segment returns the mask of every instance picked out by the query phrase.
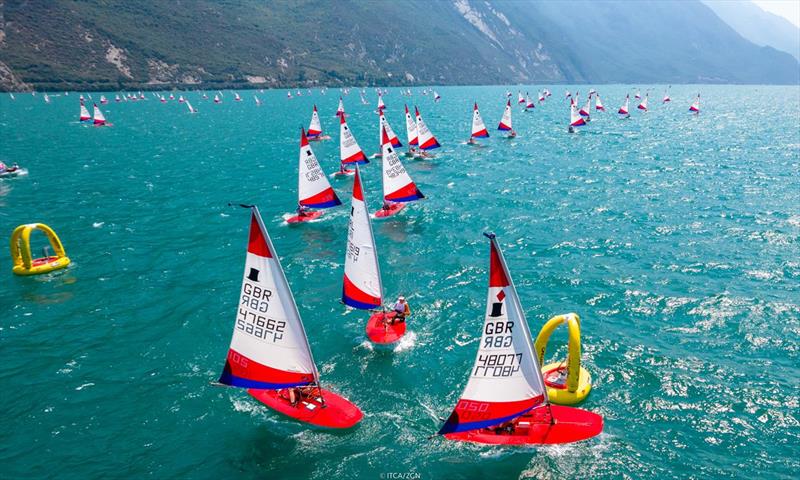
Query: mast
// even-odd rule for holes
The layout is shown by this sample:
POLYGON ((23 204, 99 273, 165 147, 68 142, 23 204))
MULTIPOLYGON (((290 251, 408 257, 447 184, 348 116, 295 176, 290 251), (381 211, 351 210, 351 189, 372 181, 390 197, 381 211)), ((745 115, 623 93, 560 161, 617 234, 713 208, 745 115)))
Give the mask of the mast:
MULTIPOLYGON (((270 252, 273 252, 275 260, 281 275, 281 278, 286 286, 290 298, 293 311, 300 320, 300 327, 313 368, 313 372, 320 395, 322 399, 322 391, 319 374, 313 355, 305 328, 297 306, 295 298, 287 279, 279 258, 272 242, 269 234, 265 227, 257 206, 253 205, 250 208, 257 220, 259 227, 263 233, 270 252)), ((324 397, 322 401, 324 405, 324 397)))

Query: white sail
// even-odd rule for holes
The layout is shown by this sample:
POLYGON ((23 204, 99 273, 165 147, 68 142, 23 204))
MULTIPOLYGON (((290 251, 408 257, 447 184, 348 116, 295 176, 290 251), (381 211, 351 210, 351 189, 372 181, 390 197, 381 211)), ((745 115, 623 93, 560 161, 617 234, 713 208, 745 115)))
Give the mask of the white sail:
POLYGON ((220 383, 245 388, 276 389, 313 383, 318 380, 318 375, 305 332, 295 301, 258 209, 252 206, 250 231, 241 291, 231 342, 220 383))

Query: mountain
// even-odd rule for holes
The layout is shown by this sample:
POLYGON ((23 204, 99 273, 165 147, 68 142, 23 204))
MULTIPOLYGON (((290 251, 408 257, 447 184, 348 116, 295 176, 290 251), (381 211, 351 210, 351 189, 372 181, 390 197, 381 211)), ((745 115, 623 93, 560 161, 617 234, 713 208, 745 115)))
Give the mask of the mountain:
POLYGON ((800 60, 800 29, 784 18, 764 10, 750 1, 738 0, 702 0, 706 5, 743 37, 758 45, 767 46, 792 54, 796 59, 800 60))
POLYGON ((633 3, 621 0, 540 2, 536 1, 430 0, 367 1, 363 0, 92 0, 0 0, 0 88, 75 89, 164 88, 174 86, 213 88, 260 86, 471 84, 623 82, 632 83, 799 83, 800 67, 796 59, 770 47, 760 47, 742 37, 698 0, 675 2, 644 0, 633 3))

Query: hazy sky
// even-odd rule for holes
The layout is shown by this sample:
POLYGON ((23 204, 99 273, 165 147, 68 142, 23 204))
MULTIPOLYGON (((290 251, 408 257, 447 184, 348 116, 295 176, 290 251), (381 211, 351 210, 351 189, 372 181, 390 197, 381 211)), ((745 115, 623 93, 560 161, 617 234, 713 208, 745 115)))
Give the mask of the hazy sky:
POLYGON ((753 2, 765 10, 785 18, 800 28, 800 0, 753 0, 753 2))

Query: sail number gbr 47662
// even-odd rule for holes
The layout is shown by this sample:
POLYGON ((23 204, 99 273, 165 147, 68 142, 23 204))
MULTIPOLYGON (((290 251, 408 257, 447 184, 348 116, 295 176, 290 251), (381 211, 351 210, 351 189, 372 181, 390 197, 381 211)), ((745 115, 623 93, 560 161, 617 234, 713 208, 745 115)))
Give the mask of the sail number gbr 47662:
POLYGON ((269 303, 272 296, 272 291, 253 284, 245 280, 242 286, 242 295, 236 321, 236 328, 258 338, 276 343, 282 338, 286 327, 286 321, 273 319, 265 316, 269 309, 269 303))

